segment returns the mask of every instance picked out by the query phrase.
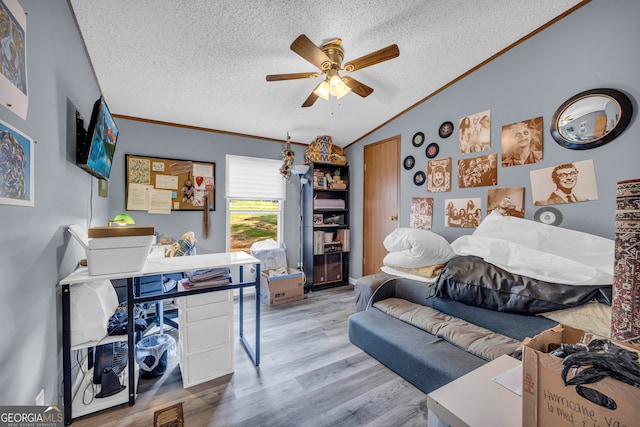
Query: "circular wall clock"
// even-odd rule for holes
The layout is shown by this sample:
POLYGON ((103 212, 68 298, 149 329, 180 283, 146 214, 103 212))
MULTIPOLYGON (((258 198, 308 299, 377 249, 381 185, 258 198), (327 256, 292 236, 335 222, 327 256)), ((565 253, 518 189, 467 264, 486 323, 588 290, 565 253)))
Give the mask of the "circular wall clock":
POLYGON ((552 207, 544 207, 537 210, 534 215, 535 220, 544 224, 551 225, 560 225, 563 219, 561 212, 557 209, 552 207))
POLYGON ((439 148, 438 144, 434 143, 430 143, 426 148, 425 153, 427 157, 431 159, 437 156, 439 152, 439 148))
POLYGON ((418 147, 422 145, 425 139, 424 134, 425 133, 419 132, 418 132, 413 136, 412 141, 413 146, 418 147))
POLYGON ((415 186, 420 186, 425 183, 426 177, 426 176, 424 172, 423 171, 419 171, 414 174, 414 178, 413 178, 415 186))
POLYGON ((407 170, 409 170, 413 168, 415 164, 415 159, 413 156, 409 155, 404 160, 404 168, 407 170))
POLYGON ((453 133, 454 127, 453 123, 449 121, 445 121, 447 122, 442 123, 439 129, 439 136, 442 138, 446 138, 450 136, 453 133))

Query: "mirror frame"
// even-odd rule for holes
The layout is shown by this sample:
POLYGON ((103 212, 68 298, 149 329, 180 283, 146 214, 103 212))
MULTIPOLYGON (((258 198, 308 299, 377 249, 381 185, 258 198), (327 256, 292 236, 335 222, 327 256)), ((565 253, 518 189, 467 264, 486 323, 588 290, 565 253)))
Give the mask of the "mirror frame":
POLYGON ((550 131, 553 138, 557 143, 566 148, 576 150, 592 149, 601 146, 610 142, 622 134, 630 122, 633 111, 633 107, 630 98, 622 92, 614 89, 603 88, 584 91, 572 97, 566 101, 557 109, 552 118, 550 126, 550 131), (563 113, 574 104, 581 100, 591 96, 603 96, 611 98, 617 102, 620 110, 620 116, 618 121, 614 127, 607 133, 601 137, 585 143, 580 143, 564 138, 558 130, 558 122, 563 113))

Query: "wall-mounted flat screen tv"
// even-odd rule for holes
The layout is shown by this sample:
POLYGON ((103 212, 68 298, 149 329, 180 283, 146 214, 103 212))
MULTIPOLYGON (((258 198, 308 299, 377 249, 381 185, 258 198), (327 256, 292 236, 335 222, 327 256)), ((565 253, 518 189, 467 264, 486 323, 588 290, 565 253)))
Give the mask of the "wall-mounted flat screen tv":
POLYGON ((101 97, 95 102, 88 128, 84 131, 84 123, 78 112, 76 116, 77 149, 76 152, 76 164, 97 178, 108 180, 110 175, 115 148, 118 136, 118 128, 113 118, 103 97, 101 97))

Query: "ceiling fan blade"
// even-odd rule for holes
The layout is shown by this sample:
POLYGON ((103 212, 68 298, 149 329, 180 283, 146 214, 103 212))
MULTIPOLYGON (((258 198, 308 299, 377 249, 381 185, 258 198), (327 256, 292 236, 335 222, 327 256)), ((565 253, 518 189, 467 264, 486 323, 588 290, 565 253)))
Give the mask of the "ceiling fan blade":
POLYGON ((267 75, 266 78, 267 81, 274 81, 291 80, 295 79, 314 78, 319 76, 319 73, 315 72, 307 72, 305 73, 299 73, 279 74, 267 75))
POLYGON ((373 92, 373 88, 370 87, 349 76, 346 76, 341 78, 345 83, 353 92, 362 97, 366 97, 373 92))
POLYGON ((344 66, 344 71, 350 72, 361 69, 395 58, 399 56, 399 50, 398 45, 394 44, 348 62, 344 66))
POLYGON ((307 37, 303 34, 296 38, 290 47, 290 49, 320 69, 324 71, 329 69, 331 65, 331 59, 307 37))
POLYGON ((304 102, 301 107, 309 107, 313 105, 319 96, 312 92, 311 93, 308 97, 304 102))

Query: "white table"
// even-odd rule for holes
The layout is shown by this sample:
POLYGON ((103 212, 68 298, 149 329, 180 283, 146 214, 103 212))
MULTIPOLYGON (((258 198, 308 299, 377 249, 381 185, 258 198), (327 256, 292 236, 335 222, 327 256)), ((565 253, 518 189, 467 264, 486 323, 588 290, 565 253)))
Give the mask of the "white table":
POLYGON ((427 398, 428 414, 428 427, 440 427, 444 426, 459 427, 520 427, 522 423, 522 397, 502 385, 495 382, 493 378, 520 365, 520 360, 504 355, 461 377, 428 394, 427 398))
MULTIPOLYGON (((134 303, 150 302, 171 298, 232 289, 239 289, 239 333, 241 342, 257 367, 260 361, 260 260, 243 252, 229 252, 179 257, 156 258, 148 257, 141 271, 98 275, 89 275, 87 267, 81 267, 60 281, 62 300, 63 379, 64 387, 63 397, 65 426, 71 424, 72 418, 71 350, 70 315, 70 287, 79 284, 99 280, 127 279, 127 297, 128 319, 134 319, 134 303), (198 288, 197 287, 182 291, 176 291, 141 297, 140 292, 139 279, 144 276, 208 269, 220 267, 239 267, 239 281, 228 285, 198 288), (243 326, 244 321, 243 310, 243 291, 244 287, 254 287, 256 292, 255 303, 255 347, 251 346, 244 335, 243 326), (244 266, 255 266, 255 278, 251 281, 244 281, 244 266)), ((127 325, 128 359, 129 405, 135 405, 135 393, 134 322, 129 321, 127 325)))

